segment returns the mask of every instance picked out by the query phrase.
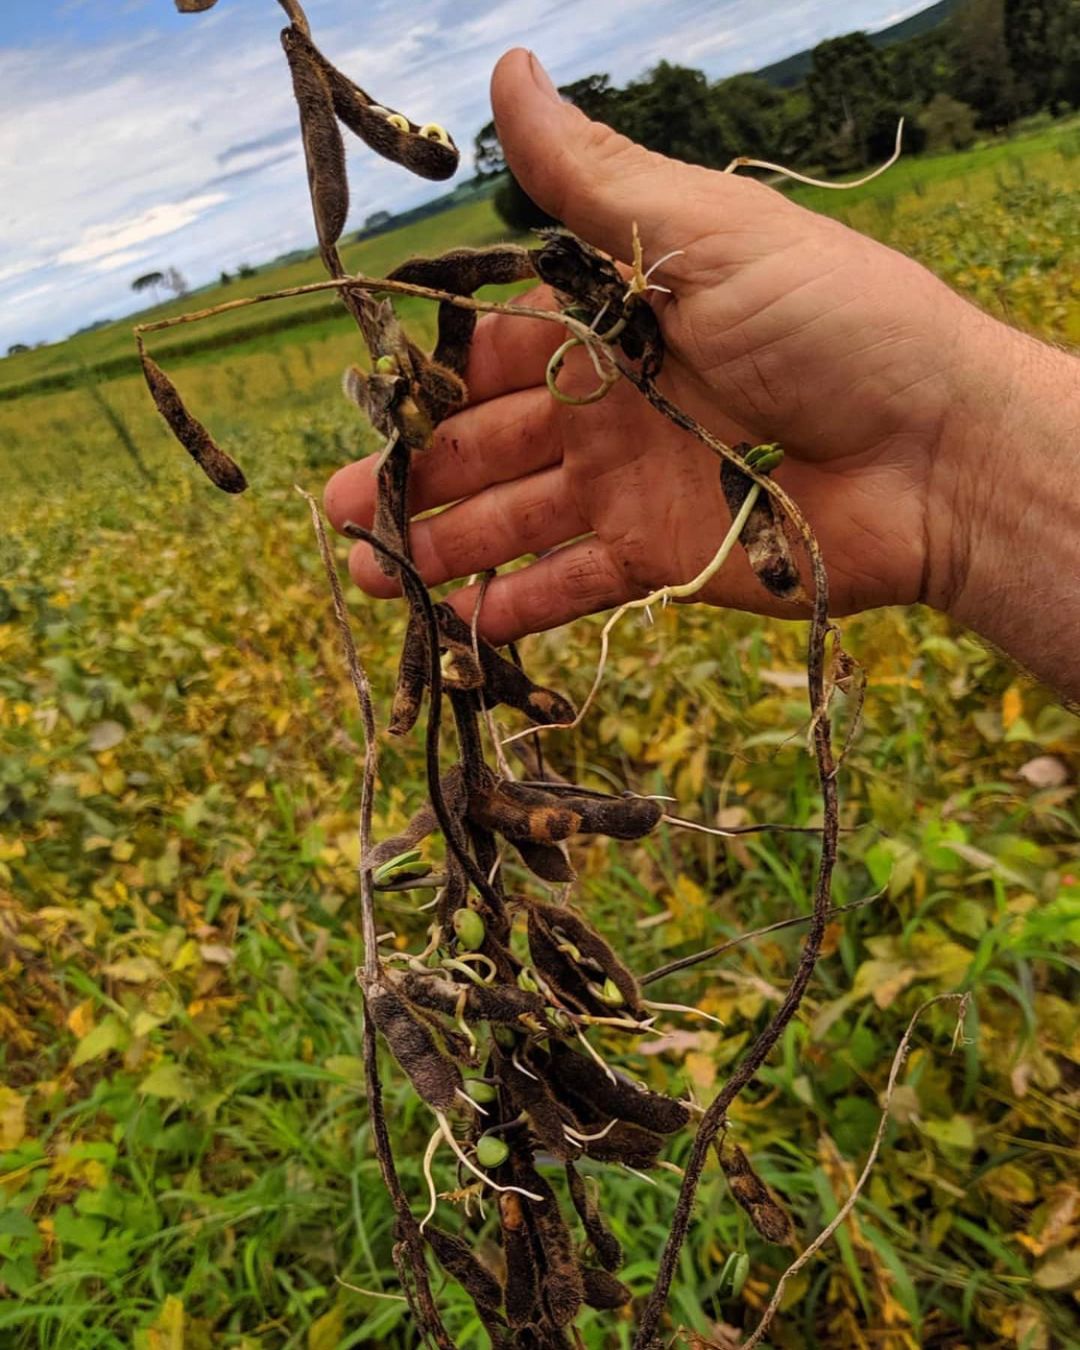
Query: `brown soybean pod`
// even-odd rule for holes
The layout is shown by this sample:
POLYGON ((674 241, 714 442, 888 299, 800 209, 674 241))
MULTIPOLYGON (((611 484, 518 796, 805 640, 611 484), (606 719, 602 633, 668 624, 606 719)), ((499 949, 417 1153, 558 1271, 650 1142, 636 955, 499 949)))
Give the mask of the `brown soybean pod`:
POLYGON ((497 1309, 502 1304, 502 1289, 495 1277, 481 1264, 465 1241, 432 1225, 427 1225, 425 1236, 441 1265, 466 1291, 478 1306, 487 1310, 497 1309))
POLYGON ((595 1103, 596 1110, 662 1134, 669 1134, 685 1127, 690 1119, 690 1112, 684 1104, 665 1095, 637 1087, 620 1079, 614 1082, 590 1059, 565 1046, 553 1046, 552 1057, 553 1062, 552 1079, 560 1087, 566 1087, 585 1096, 595 1103))
POLYGON ((505 1192, 499 1195, 499 1211, 502 1241, 506 1270, 504 1297, 507 1320, 512 1328, 522 1328, 530 1323, 537 1308, 538 1294, 538 1274, 530 1236, 525 1217, 524 1198, 515 1192, 505 1192))
POLYGON ((570 1161, 565 1166, 569 1194, 597 1259, 606 1270, 613 1271, 619 1268, 623 1261, 623 1251, 620 1243, 602 1221, 597 1207, 589 1193, 584 1179, 570 1161))
POLYGON ((458 1090, 463 1090, 462 1078, 456 1064, 439 1050, 429 1030, 404 999, 394 991, 383 988, 373 991, 368 997, 368 1007, 378 1029, 384 1036, 395 1058, 409 1078, 420 1097, 432 1107, 446 1112, 456 1103, 458 1090))
POLYGON ((319 65, 312 59, 310 44, 298 28, 291 26, 282 31, 281 38, 290 70, 299 116, 311 197, 319 241, 324 250, 332 248, 343 232, 348 210, 348 190, 343 142, 334 112, 329 88, 319 65))
POLYGON ((139 340, 139 353, 143 372, 156 407, 177 439, 215 486, 232 495, 242 492, 248 487, 244 474, 232 458, 218 447, 204 426, 188 412, 174 384, 160 367, 145 351, 139 340))

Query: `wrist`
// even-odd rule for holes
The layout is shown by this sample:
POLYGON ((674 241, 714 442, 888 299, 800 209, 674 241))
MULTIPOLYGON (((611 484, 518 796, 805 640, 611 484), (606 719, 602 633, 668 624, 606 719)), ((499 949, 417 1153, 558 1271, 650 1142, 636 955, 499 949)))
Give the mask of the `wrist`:
POLYGON ((976 311, 971 311, 971 335, 954 343, 963 363, 955 378, 955 393, 934 460, 928 512, 927 601, 1008 652, 1014 659, 1061 690, 1075 694, 1080 674, 1060 671, 1060 655, 1070 653, 1074 668, 1080 661, 1080 586, 1080 531, 1075 483, 1080 461, 1080 361, 976 311), (1054 641, 1054 631, 1064 639, 1071 629, 1074 642, 1054 641))

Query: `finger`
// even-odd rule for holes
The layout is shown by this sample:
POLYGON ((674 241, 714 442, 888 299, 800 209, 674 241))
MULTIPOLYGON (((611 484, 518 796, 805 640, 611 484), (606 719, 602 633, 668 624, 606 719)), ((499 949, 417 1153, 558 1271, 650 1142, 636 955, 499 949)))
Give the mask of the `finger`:
MULTIPOLYGON (((502 314, 491 314, 480 318, 472 342, 466 378, 470 404, 474 404, 544 383, 546 366, 551 355, 568 335, 559 323, 502 314)), ((539 287, 514 299, 511 304, 553 311, 557 309, 553 294, 548 287, 539 287)))
MULTIPOLYGON (((512 481, 560 463, 563 453, 562 424, 546 388, 538 388, 490 401, 457 414, 439 426, 431 449, 413 454, 409 498, 412 515, 470 496, 499 483, 512 481)), ((328 482, 324 494, 324 507, 333 527, 339 531, 347 520, 369 527, 374 515, 376 454, 339 469, 328 482)))
MULTIPOLYGON (((541 553, 585 532, 589 528, 580 510, 578 494, 570 492, 565 474, 558 467, 498 485, 439 514, 413 524, 409 533, 413 559, 425 583, 431 586, 505 564, 529 553, 541 553)), ((350 555, 350 573, 357 584, 374 597, 398 594, 397 585, 383 574, 369 545, 359 542, 350 555)))
MULTIPOLYGON (((572 542, 525 568, 496 577, 486 589, 478 629, 489 642, 499 645, 614 607, 641 593, 631 585, 607 547, 594 536, 572 542)), ((478 588, 471 585, 448 598, 451 604, 466 622, 472 620, 478 588)))
POLYGON ((678 281, 717 269, 716 235, 723 233, 738 241, 726 267, 767 251, 772 246, 766 237, 771 218, 792 208, 780 194, 752 180, 678 162, 648 150, 562 101, 535 54, 519 48, 502 57, 492 77, 492 101, 497 129, 507 163, 529 196, 576 234, 623 261, 630 261, 632 223, 637 223, 648 257, 655 259, 675 249, 686 252, 663 267, 658 274, 666 281, 678 281))

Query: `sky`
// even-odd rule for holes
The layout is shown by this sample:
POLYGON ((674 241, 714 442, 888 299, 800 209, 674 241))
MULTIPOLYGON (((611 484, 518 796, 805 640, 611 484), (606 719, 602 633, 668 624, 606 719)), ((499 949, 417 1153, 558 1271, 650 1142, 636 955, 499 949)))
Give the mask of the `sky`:
MULTIPOLYGON (((5 17, 0 36, 0 354, 13 344, 57 340, 86 325, 142 307, 130 284, 141 273, 175 267, 196 287, 245 262, 256 264, 315 242, 296 116, 278 34, 285 18, 274 0, 223 0, 203 14, 178 15, 171 0, 0 0, 5 17)), ((416 122, 437 121, 448 127, 463 152, 458 180, 470 176, 472 136, 490 117, 487 82, 497 56, 515 44, 535 49, 559 84, 602 70, 621 84, 664 58, 703 69, 712 79, 763 66, 840 32, 884 27, 924 7, 928 0, 421 0, 308 0, 306 7, 316 41, 326 54, 371 95, 407 112, 416 122)), ((446 191, 379 158, 346 132, 352 193, 350 231, 375 210, 401 210, 446 191)))

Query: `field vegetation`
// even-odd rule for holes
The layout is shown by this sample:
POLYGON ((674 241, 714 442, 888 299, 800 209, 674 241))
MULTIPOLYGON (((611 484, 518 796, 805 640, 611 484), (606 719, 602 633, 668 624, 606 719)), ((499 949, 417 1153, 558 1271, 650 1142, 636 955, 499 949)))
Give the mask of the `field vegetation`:
MULTIPOLYGON (((163 334, 151 347, 253 482, 242 499, 221 499, 176 449, 146 395, 123 324, 0 362, 0 1342, 17 1350, 325 1350, 413 1344, 393 1282, 389 1207, 371 1151, 360 1050, 355 832, 361 741, 306 510, 292 484, 318 491, 332 468, 374 448, 338 388, 357 338, 331 301, 304 299, 302 325, 277 304, 163 334)), ((925 1017, 894 1097, 885 1150, 854 1216, 791 1286, 770 1343, 778 1347, 1062 1347, 1080 1344, 1080 1010, 1075 999, 1080 931, 1079 723, 1007 663, 930 613, 895 609, 844 622, 845 643, 870 672, 864 723, 845 765, 837 904, 873 898, 835 921, 802 1014, 732 1117, 761 1172, 791 1209, 803 1243, 837 1212, 870 1146, 891 1056, 915 1006, 937 993, 971 992, 959 1043, 949 1004, 925 1017)), ((688 607, 620 628, 598 707, 573 740, 548 739, 548 752, 575 780, 673 795, 707 824, 816 823, 813 766, 805 748, 804 627, 688 607)), ((1080 141, 1066 125, 990 149, 921 160, 849 196, 800 190, 801 198, 915 255, 983 306, 1055 341, 1080 343, 1080 141)), ((807 911, 816 841, 793 833, 729 841, 664 830, 633 848, 596 843, 575 854, 592 916, 638 970, 807 911)), ((771 933, 659 987, 658 997, 698 1004, 724 1026, 671 1018, 627 1060, 645 1081, 707 1101, 784 986, 799 940, 798 928, 771 933)), ((762 1244, 730 1201, 718 1167, 707 1175, 671 1307, 679 1325, 714 1342, 753 1322, 790 1255, 762 1244), (736 1298, 721 1281, 728 1256, 746 1250, 751 1274, 736 1298)), ((632 1257, 621 1278, 647 1292, 677 1184, 606 1173, 606 1211, 632 1257)), ((380 273, 411 253, 501 237, 485 200, 345 251, 347 266, 380 273)), ((530 640, 530 672, 582 698, 595 670, 595 623, 530 640)), ((384 701, 401 637, 401 610, 354 599, 359 650, 384 701)), ((421 750, 384 743, 377 833, 400 828, 419 792, 421 750)), ((430 1127, 410 1088, 390 1071, 389 1107, 406 1184, 421 1202, 420 1154, 430 1127)), ((318 278, 317 262, 269 271, 195 298, 197 305, 318 278)), ((449 1287, 442 1299, 461 1345, 483 1346, 468 1300, 449 1287)), ((589 1347, 628 1346, 630 1316, 583 1324, 589 1347)), ((385 918, 415 942, 426 920, 403 898, 386 902, 385 918)), ((431 335, 432 314, 405 301, 408 324, 431 335)))

